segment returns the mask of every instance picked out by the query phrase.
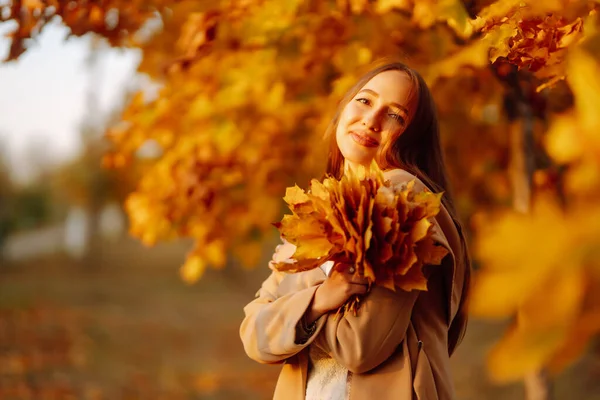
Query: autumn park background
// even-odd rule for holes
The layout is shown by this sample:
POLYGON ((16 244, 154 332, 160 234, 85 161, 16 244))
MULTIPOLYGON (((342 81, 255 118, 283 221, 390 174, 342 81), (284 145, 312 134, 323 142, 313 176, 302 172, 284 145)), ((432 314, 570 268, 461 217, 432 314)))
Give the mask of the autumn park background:
POLYGON ((259 365, 246 358, 237 334, 243 310, 269 272, 265 265, 279 239, 271 223, 282 217, 284 188, 320 177, 324 167, 323 133, 341 96, 362 72, 386 60, 401 60, 421 72, 433 91, 441 123, 442 140, 459 212, 468 230, 476 270, 470 304, 471 322, 466 338, 452 361, 458 399, 600 399, 600 95, 600 2, 592 0, 420 0, 178 0, 6 0, 0 2, 3 62, 0 66, 0 380, 0 399, 268 399, 280 367, 259 365), (77 61, 88 75, 87 86, 78 91, 80 108, 57 108, 70 83, 35 82, 36 73, 56 65, 67 71, 73 63, 56 51, 39 60, 48 36, 60 32, 62 47, 77 43, 86 59, 77 61), (51 157, 57 133, 43 135, 53 118, 77 116, 77 150, 64 158, 51 157), (30 119, 38 122, 44 140, 26 144, 27 151, 16 156, 9 144, 19 133, 9 128, 30 119), (132 75, 115 84, 114 70, 104 67, 108 58, 129 57, 132 75), (109 101, 100 99, 107 81, 116 89, 109 101), (47 103, 39 101, 41 87, 47 103))

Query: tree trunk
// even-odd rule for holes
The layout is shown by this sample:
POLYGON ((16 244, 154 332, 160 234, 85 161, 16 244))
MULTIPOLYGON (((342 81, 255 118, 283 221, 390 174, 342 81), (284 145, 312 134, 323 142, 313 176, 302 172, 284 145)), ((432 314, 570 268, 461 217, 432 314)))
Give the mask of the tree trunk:
MULTIPOLYGON (((511 153, 509 170, 513 194, 513 207, 517 212, 526 213, 530 212, 532 185, 532 180, 534 169, 533 161, 534 157, 533 152, 533 122, 531 116, 521 114, 523 119, 514 121, 511 126, 510 135, 510 143, 511 153)), ((518 107, 524 109, 529 107, 518 107)))
POLYGON ((524 381, 525 390, 525 394, 526 400, 548 400, 552 398, 551 389, 551 383, 549 379, 545 370, 541 369, 541 370, 532 372, 525 376, 524 381))
MULTIPOLYGON (((519 212, 526 213, 530 212, 532 193, 532 179, 534 170, 533 123, 533 116, 530 108, 528 104, 524 102, 519 102, 517 109, 520 118, 513 121, 510 132, 510 143, 511 151, 510 168, 510 175, 513 192, 513 208, 519 212)), ((525 398, 528 400, 550 400, 552 397, 551 388, 551 384, 545 371, 542 369, 530 373, 524 377, 525 398)))

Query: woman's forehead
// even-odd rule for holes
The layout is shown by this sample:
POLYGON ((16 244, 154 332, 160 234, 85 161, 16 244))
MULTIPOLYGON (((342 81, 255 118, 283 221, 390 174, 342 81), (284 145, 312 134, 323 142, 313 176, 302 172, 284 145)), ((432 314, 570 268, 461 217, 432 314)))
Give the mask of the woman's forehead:
POLYGON ((406 72, 395 70, 380 72, 372 78, 362 87, 360 91, 365 91, 370 92, 377 97, 381 98, 386 103, 398 103, 406 106, 410 101, 414 85, 412 80, 406 72))

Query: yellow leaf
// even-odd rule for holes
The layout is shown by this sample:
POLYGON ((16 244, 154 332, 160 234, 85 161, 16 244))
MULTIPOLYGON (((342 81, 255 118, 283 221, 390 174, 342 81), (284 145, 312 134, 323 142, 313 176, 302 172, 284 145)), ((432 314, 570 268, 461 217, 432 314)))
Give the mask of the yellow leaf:
POLYGON ((298 260, 303 259, 316 259, 327 256, 331 250, 335 246, 325 237, 308 237, 304 236, 299 244, 297 249, 293 257, 298 260))
POLYGON ((458 0, 421 0, 415 2, 413 13, 413 19, 421 28, 426 29, 430 27, 436 22, 445 22, 460 37, 465 39, 471 36, 473 32, 473 27, 469 16, 462 1, 458 0))
MULTIPOLYGON (((600 78, 598 71, 600 67, 600 63, 588 52, 581 48, 575 48, 569 54, 567 73, 567 80, 574 93, 578 118, 582 128, 586 130, 596 130, 600 129, 600 116, 597 105, 600 104, 600 78)), ((600 42, 600 35, 598 35, 596 42, 600 42)), ((593 49, 596 51, 600 50, 600 43, 597 49, 593 49)))
POLYGON ((100 26, 104 25, 105 19, 105 15, 104 11, 101 7, 97 6, 92 6, 92 7, 89 13, 89 18, 91 23, 93 24, 100 25, 100 26))
POLYGON ((396 287, 393 278, 390 277, 389 279, 378 281, 378 284, 387 289, 394 291, 396 290, 396 287))
POLYGON ((250 268, 256 265, 261 258, 263 251, 263 247, 261 242, 257 241, 248 241, 236 245, 233 249, 233 252, 236 258, 240 260, 244 268, 250 268))
POLYGON ((486 34, 482 39, 472 42, 454 53, 439 61, 429 66, 425 75, 428 84, 433 85, 439 78, 455 76, 465 67, 483 68, 488 66, 490 59, 489 53, 491 48, 495 48, 502 47, 507 40, 514 34, 516 28, 509 26, 503 25, 493 31, 486 34))
MULTIPOLYGON (((557 351, 553 354, 552 358, 547 364, 550 373, 557 373, 561 371, 569 364, 575 361, 586 349, 589 345, 590 341, 600 332, 600 303, 596 301, 593 307, 583 311, 577 321, 572 324, 567 337, 563 342, 557 351)), ((592 281, 593 287, 598 287, 599 281, 592 281)))
POLYGON ((551 157, 559 163, 568 163, 580 158, 584 150, 580 131, 578 128, 577 122, 572 115, 564 115, 555 117, 545 138, 546 149, 551 157))
POLYGON ((274 264, 274 268, 279 271, 283 272, 296 273, 310 270, 318 267, 329 259, 305 259, 297 261, 295 260, 290 260, 283 262, 277 262, 274 264))
MULTIPOLYGON (((319 181, 315 179, 313 179, 310 184, 310 188, 311 194, 322 200, 327 201, 329 200, 330 196, 330 195, 326 187, 319 181)), ((290 202, 286 200, 286 203, 291 204, 290 202)), ((287 197, 287 191, 286 193, 286 199, 287 197)))
POLYGON ((190 284, 194 283, 200 279, 204 273, 206 266, 206 262, 201 258, 197 256, 193 255, 194 256, 189 256, 184 264, 180 269, 180 276, 186 283, 190 284))
MULTIPOLYGON (((396 283, 404 277, 410 270, 416 266, 419 260, 416 253, 413 248, 409 244, 403 243, 402 245, 401 254, 402 258, 397 260, 393 258, 392 261, 397 263, 396 267, 394 272, 398 272, 395 275, 396 283)), ((396 251, 394 255, 398 255, 399 251, 396 251)), ((399 247, 398 244, 394 244, 396 248, 399 247)))
POLYGON ((231 120, 223 120, 217 127, 213 134, 213 142, 218 150, 223 154, 228 154, 242 144, 245 135, 231 120))
POLYGON ((585 274, 580 266, 574 266, 568 269, 560 270, 553 274, 545 277, 540 277, 541 285, 528 293, 523 305, 518 311, 517 322, 522 329, 551 329, 559 327, 569 328, 579 314, 585 291, 585 274), (550 292, 553 296, 547 296, 550 292))
POLYGON ((565 177, 565 188, 568 193, 576 193, 584 195, 588 195, 590 193, 594 193, 600 186, 600 169, 598 165, 598 160, 594 160, 593 158, 587 158, 580 161, 566 172, 565 177))
POLYGON ((372 54, 371 50, 367 47, 360 47, 358 51, 357 57, 359 65, 364 65, 372 61, 373 54, 372 54))
POLYGON ((429 220, 425 219, 420 219, 422 220, 417 221, 411 231, 410 238, 412 242, 417 242, 421 240, 426 237, 432 224, 429 220))
POLYGON ((565 10, 565 5, 563 0, 549 0, 541 2, 518 0, 504 0, 493 2, 479 12, 477 17, 473 22, 475 30, 480 30, 487 26, 504 23, 509 19, 517 18, 520 19, 525 19, 538 16, 544 16, 550 13, 565 10))
POLYGON ((206 118, 215 113, 214 104, 203 94, 199 94, 192 102, 189 107, 189 116, 195 119, 202 119, 206 118))
MULTIPOLYGON (((332 61, 338 70, 344 73, 353 74, 359 69, 372 61, 372 53, 370 49, 359 42, 352 42, 340 49, 335 55, 332 61)), ((354 75, 349 75, 353 78, 346 83, 351 86, 353 83, 354 75)))
POLYGON ((501 383, 513 381, 522 379, 527 374, 541 369, 550 358, 553 352, 565 337, 565 330, 546 330, 537 332, 533 332, 528 330, 521 330, 517 327, 513 327, 502 340, 495 345, 490 354, 488 360, 488 368, 494 381, 501 383))
POLYGON ((367 6, 368 2, 367 0, 347 0, 350 2, 351 10, 353 14, 359 14, 363 12, 367 6))
POLYGON ((575 239, 559 209, 545 198, 540 198, 534 204, 531 215, 524 215, 512 212, 499 216, 481 231, 475 250, 478 257, 485 266, 476 276, 471 296, 470 309, 474 315, 498 318, 512 315, 523 305, 530 293, 535 291, 543 284, 540 278, 559 268, 568 268, 576 261, 569 258, 570 251, 573 247, 575 239), (534 242, 536 251, 531 251, 534 242))
POLYGON ((394 9, 409 11, 412 9, 412 0, 378 0, 376 4, 376 12, 383 14, 388 12, 394 9))
POLYGON ((426 238, 416 244, 416 248, 415 252, 417 256, 424 264, 431 265, 439 265, 448 253, 448 251, 445 247, 435 244, 434 240, 430 238, 426 238))
POLYGON ((343 75, 337 79, 332 83, 333 88, 331 96, 333 97, 340 98, 356 83, 358 76, 349 73, 343 75))
POLYGON ((286 87, 283 82, 279 81, 274 84, 273 85, 261 103, 261 108, 265 110, 279 111, 283 105, 285 98, 286 87))
POLYGON ((433 193, 428 191, 425 191, 414 194, 414 201, 419 204, 418 210, 423 210, 418 213, 421 218, 428 218, 433 217, 439 213, 442 202, 441 201, 443 193, 433 193))
POLYGON ((43 9, 46 5, 40 0, 23 0, 23 1, 22 5, 30 11, 39 9, 43 9))
POLYGON ((294 205, 302 204, 310 201, 309 197, 304 191, 296 185, 293 187, 287 187, 285 196, 284 200, 287 204, 294 205))
POLYGON ((405 291, 409 292, 415 290, 427 291, 427 280, 423 274, 422 270, 420 266, 414 266, 408 270, 406 274, 401 277, 396 277, 395 283, 397 287, 405 291))
POLYGON ((202 247, 200 250, 206 257, 206 261, 216 268, 221 268, 225 266, 226 257, 225 242, 222 240, 214 240, 202 247))

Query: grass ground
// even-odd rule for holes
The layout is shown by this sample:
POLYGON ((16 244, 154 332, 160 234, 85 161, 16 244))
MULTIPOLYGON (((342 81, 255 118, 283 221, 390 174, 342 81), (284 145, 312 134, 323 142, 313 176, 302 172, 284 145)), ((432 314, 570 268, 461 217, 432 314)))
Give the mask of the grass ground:
MULTIPOLYGON (((177 269, 187 248, 183 243, 147 249, 128 239, 113 243, 102 244, 84 263, 76 263, 61 256, 16 264, 0 266, 0 400, 53 399, 115 400, 148 399, 269 399, 280 367, 259 365, 245 357, 238 335, 239 325, 243 317, 242 308, 250 300, 269 271, 265 268, 249 271, 231 269, 226 272, 209 272, 197 285, 187 286, 178 279, 177 269)), ((453 370, 459 399, 524 399, 521 385, 493 386, 485 375, 484 355, 502 332, 503 325, 473 321, 464 343, 453 358, 453 370)), ((556 399, 600 399, 600 370, 597 359, 587 357, 555 380, 556 399)))

